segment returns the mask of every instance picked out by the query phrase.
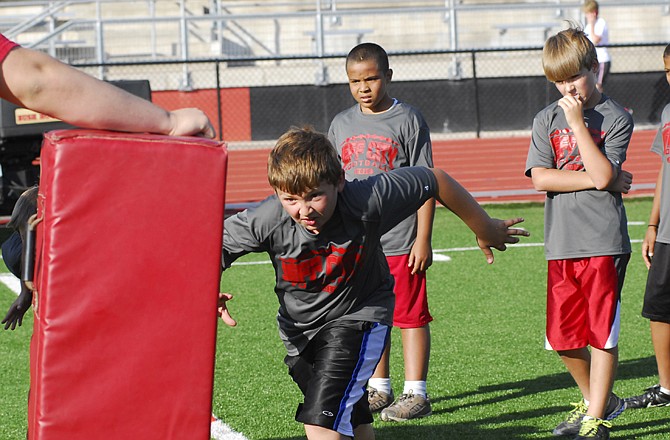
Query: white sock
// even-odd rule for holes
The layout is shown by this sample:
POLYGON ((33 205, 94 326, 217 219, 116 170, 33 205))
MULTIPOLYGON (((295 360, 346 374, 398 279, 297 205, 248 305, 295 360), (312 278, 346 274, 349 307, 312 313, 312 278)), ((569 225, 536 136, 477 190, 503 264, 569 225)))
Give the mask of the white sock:
POLYGON ((589 407, 587 406, 589 406, 589 401, 587 399, 583 399, 585 404, 585 406, 589 407))
POLYGON ((410 394, 410 393, 423 396, 425 397, 427 393, 426 392, 426 381, 405 381, 404 385, 404 389, 403 393, 406 394, 410 394))
POLYGON ((665 388, 661 386, 660 389, 660 391, 668 395, 670 395, 670 390, 665 388))
POLYGON ((390 378, 370 378, 368 382, 368 386, 374 388, 379 392, 383 392, 391 395, 391 382, 390 378))

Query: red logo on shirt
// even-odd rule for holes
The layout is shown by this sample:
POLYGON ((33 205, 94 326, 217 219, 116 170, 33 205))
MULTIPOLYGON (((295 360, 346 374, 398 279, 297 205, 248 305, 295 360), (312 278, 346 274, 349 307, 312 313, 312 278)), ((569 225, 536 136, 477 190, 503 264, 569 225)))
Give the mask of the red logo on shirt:
POLYGON ((289 258, 281 259, 282 279, 296 287, 309 290, 316 289, 329 293, 335 292, 340 284, 354 275, 356 265, 360 261, 364 248, 359 244, 352 244, 348 246, 336 246, 332 244, 328 247, 305 252, 297 258, 289 258))
POLYGON ((382 172, 386 172, 394 169, 393 163, 398 154, 398 144, 391 139, 376 135, 358 135, 346 139, 343 143, 341 155, 344 170, 354 170, 354 174, 365 175, 373 175, 382 172))
MULTIPOLYGON (((553 131, 549 136, 552 147, 554 151, 556 169, 579 171, 585 169, 577 146, 576 139, 572 130, 568 128, 553 131)), ((596 145, 600 148, 603 142, 604 133, 598 130, 588 129, 596 145)))
POLYGON ((662 130, 663 148, 663 152, 667 162, 670 162, 670 122, 664 124, 662 130))

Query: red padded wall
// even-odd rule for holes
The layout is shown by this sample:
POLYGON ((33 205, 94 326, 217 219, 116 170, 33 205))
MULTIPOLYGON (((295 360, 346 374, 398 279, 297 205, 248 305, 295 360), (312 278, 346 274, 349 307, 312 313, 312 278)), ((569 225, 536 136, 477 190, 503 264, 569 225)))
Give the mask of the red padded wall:
POLYGON ((38 213, 44 220, 38 225, 34 332, 31 348, 31 387, 29 401, 29 438, 33 440, 150 439, 209 439, 216 328, 216 304, 219 287, 227 153, 223 143, 202 139, 129 134, 84 130, 64 130, 47 133, 42 150, 38 213))

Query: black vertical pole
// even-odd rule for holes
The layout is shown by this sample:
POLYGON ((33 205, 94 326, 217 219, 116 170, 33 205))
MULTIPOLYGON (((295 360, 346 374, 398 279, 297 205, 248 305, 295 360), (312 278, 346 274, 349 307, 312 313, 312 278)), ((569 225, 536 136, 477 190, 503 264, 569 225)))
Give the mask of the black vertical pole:
POLYGON ((481 119, 479 101, 479 97, 478 82, 476 68, 476 59, 475 52, 471 50, 471 54, 473 77, 474 96, 475 112, 476 134, 476 138, 480 138, 481 128, 481 119))

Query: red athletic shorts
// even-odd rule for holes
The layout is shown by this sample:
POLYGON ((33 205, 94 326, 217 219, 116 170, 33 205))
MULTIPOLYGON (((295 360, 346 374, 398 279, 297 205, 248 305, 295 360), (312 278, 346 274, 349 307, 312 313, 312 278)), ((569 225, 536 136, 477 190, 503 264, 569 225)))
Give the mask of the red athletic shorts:
POLYGON ((546 348, 550 350, 568 350, 582 348, 589 345, 599 349, 608 349, 617 346, 620 326, 620 295, 630 254, 614 256, 604 256, 548 261, 547 303, 546 348))
POLYGON ((422 272, 412 275, 411 269, 408 265, 409 258, 409 254, 395 256, 388 256, 386 257, 391 273, 394 277, 395 281, 395 285, 394 290, 395 294, 394 325, 399 328, 420 328, 430 323, 433 319, 429 312, 426 288, 426 273, 422 272))

